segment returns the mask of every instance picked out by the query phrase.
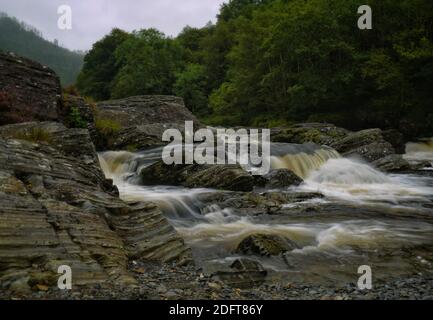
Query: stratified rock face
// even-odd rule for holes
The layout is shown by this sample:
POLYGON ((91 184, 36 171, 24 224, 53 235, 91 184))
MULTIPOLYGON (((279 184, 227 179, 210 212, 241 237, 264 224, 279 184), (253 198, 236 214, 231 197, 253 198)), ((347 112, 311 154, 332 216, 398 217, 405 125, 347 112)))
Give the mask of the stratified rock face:
POLYGON ((169 224, 155 204, 151 203, 126 203, 119 199, 115 188, 103 176, 87 131, 82 129, 68 129, 57 123, 30 123, 0 128, 0 288, 21 291, 40 286, 57 287, 57 268, 62 265, 71 266, 73 274, 73 286, 113 283, 118 286, 135 285, 135 280, 127 270, 128 260, 178 261, 181 265, 192 261, 190 250, 185 246, 183 241, 169 224), (48 142, 33 143, 28 141, 7 138, 15 132, 25 129, 32 131, 39 125, 53 136, 48 142))
POLYGON ((33 61, 11 54, 6 54, 0 53, 0 125, 30 121, 55 121, 59 119, 59 111, 61 92, 60 80, 52 70, 33 61))
POLYGON ((256 185, 257 181, 251 174, 245 171, 238 165, 167 165, 162 161, 160 161, 144 169, 139 173, 141 180, 144 185, 172 185, 183 186, 191 188, 209 188, 236 191, 252 191, 256 185))
POLYGON ((393 146, 389 142, 385 141, 381 129, 369 129, 353 133, 340 140, 332 144, 331 147, 332 147, 344 156, 352 156, 357 155, 362 157, 367 161, 372 162, 395 153, 393 146))
POLYGON ((292 143, 301 144, 311 142, 320 145, 330 145, 339 140, 345 137, 349 134, 349 131, 345 129, 337 127, 333 124, 311 123, 306 123, 304 124, 298 124, 289 128, 279 129, 273 129, 271 133, 271 138, 272 142, 292 143))
POLYGON ((185 121, 193 121, 196 126, 200 126, 199 122, 189 110, 185 106, 183 99, 175 96, 159 96, 136 96, 118 100, 102 102, 98 103, 98 118, 101 119, 114 121, 120 125, 122 129, 111 138, 109 144, 105 149, 117 150, 128 149, 132 147, 139 149, 165 144, 162 141, 162 135, 165 130, 173 128, 184 131, 185 121))
POLYGON ((402 156, 402 155, 397 154, 393 154, 377 160, 372 163, 374 166, 383 171, 390 172, 397 171, 410 170, 411 168, 409 162, 405 160, 402 156))
POLYGON ((189 120, 196 122, 197 120, 185 106, 182 98, 171 96, 136 96, 124 99, 102 102, 98 103, 99 115, 102 118, 112 119, 118 121, 122 127, 131 127, 149 124, 162 123, 184 123, 184 121, 189 120))

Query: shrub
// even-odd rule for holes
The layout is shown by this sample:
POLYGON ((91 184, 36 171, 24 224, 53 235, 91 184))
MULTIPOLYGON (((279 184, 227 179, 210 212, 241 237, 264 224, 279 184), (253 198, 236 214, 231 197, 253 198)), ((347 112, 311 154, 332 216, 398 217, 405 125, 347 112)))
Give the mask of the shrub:
POLYGON ((113 120, 109 119, 97 119, 95 122, 95 126, 99 133, 105 136, 111 136, 121 130, 121 125, 117 122, 113 120))
POLYGON ((88 124, 82 117, 78 108, 76 107, 71 107, 70 113, 69 116, 69 122, 71 127, 78 128, 87 128, 88 124))
POLYGON ((28 131, 26 130, 17 131, 12 137, 16 139, 28 141, 34 143, 39 143, 44 142, 49 144, 53 142, 53 138, 50 132, 49 132, 42 128, 33 128, 28 131))

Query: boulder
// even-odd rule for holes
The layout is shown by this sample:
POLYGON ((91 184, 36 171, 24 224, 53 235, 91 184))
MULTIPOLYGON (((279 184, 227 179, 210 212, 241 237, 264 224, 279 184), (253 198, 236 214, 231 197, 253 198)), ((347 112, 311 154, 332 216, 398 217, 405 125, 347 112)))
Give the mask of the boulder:
POLYGON ((204 193, 199 195, 199 200, 203 203, 211 207, 217 206, 222 209, 230 208, 231 210, 240 215, 254 216, 266 214, 271 215, 277 215, 289 213, 293 216, 293 210, 300 213, 301 217, 305 218, 305 212, 315 208, 317 206, 313 203, 308 205, 309 200, 323 198, 323 195, 319 193, 295 192, 267 192, 263 193, 255 192, 220 192, 216 193, 204 193))
POLYGON ((383 171, 389 172, 398 171, 402 171, 411 169, 411 167, 409 163, 401 155, 397 154, 392 154, 377 160, 371 163, 375 166, 375 167, 383 171))
POLYGON ((331 146, 333 148, 346 157, 353 156, 361 156, 365 161, 372 162, 395 153, 393 146, 388 142, 383 139, 382 129, 367 129, 355 133, 351 133, 344 138, 333 143, 331 146))
POLYGON ((346 137, 349 133, 349 131, 345 129, 337 127, 332 124, 312 123, 296 124, 289 128, 278 128, 271 131, 271 142, 291 143, 302 144, 311 142, 320 145, 331 145, 336 141, 346 137))
POLYGON ((51 69, 38 63, 11 53, 0 53, 0 125, 15 123, 34 121, 59 121, 61 114, 61 88, 59 79, 51 69))
POLYGON ((245 171, 238 165, 200 165, 196 164, 190 165, 167 165, 162 161, 160 161, 142 170, 139 174, 142 184, 147 185, 167 185, 182 186, 192 188, 209 188, 236 191, 249 191, 253 190, 257 180, 249 173, 245 171))
POLYGON ((298 186, 304 181, 290 170, 286 169, 277 169, 273 170, 263 177, 266 181, 264 186, 268 189, 277 189, 286 188, 292 186, 298 186))
POLYGON ((249 254, 264 256, 276 256, 288 251, 291 251, 297 248, 297 244, 290 240, 276 235, 260 234, 253 234, 241 241, 236 250, 238 253, 249 254))
POLYGON ((175 96, 159 96, 138 96, 117 100, 101 102, 97 105, 99 120, 115 122, 121 128, 109 140, 106 149, 116 150, 127 149, 140 149, 162 145, 162 133, 167 129, 174 128, 183 131, 185 121, 193 121, 195 126, 199 127, 200 123, 190 111, 185 106, 183 99, 175 96))
POLYGON ((230 266, 230 270, 224 271, 218 271, 211 276, 216 280, 221 281, 227 284, 232 287, 239 288, 250 288, 262 284, 267 276, 267 272, 260 263, 254 260, 244 258, 240 258, 235 260, 230 266))
POLYGON ((131 260, 188 263, 192 261, 191 252, 155 204, 148 202, 126 203, 120 199, 111 182, 105 179, 98 163, 95 159, 96 155, 87 130, 83 129, 67 129, 62 124, 48 123, 32 123, 0 127, 0 287, 4 290, 24 291, 36 288, 57 288, 58 266, 69 265, 73 273, 73 287, 104 285, 112 284, 118 287, 136 286, 136 281, 129 271, 127 263, 131 260), (27 130, 31 133, 12 138, 13 133, 27 130))

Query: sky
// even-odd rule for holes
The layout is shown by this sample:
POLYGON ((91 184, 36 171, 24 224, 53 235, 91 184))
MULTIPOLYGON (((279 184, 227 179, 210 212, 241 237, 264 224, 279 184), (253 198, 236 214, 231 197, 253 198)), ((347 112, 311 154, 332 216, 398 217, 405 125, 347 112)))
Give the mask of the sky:
POLYGON ((170 36, 175 36, 187 25, 194 27, 203 27, 207 22, 216 20, 216 16, 222 3, 228 0, 0 0, 0 10, 40 30, 46 39, 51 40, 57 39, 62 46, 75 50, 89 50, 94 42, 100 39, 113 28, 117 27, 127 31, 153 27, 158 29, 170 36), (60 16, 57 12, 60 5, 69 5, 72 11, 72 30, 62 30, 57 27, 60 16))

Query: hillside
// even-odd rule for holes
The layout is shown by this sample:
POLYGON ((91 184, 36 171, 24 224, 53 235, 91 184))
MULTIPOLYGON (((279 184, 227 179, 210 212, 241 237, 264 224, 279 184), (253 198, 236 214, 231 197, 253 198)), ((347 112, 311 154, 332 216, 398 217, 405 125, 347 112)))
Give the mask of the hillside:
POLYGON ((59 76, 63 85, 67 85, 75 82, 77 76, 81 69, 83 62, 83 55, 66 49, 43 38, 42 34, 38 30, 0 12, 0 50, 6 51, 10 51, 37 61, 53 69, 59 76))

